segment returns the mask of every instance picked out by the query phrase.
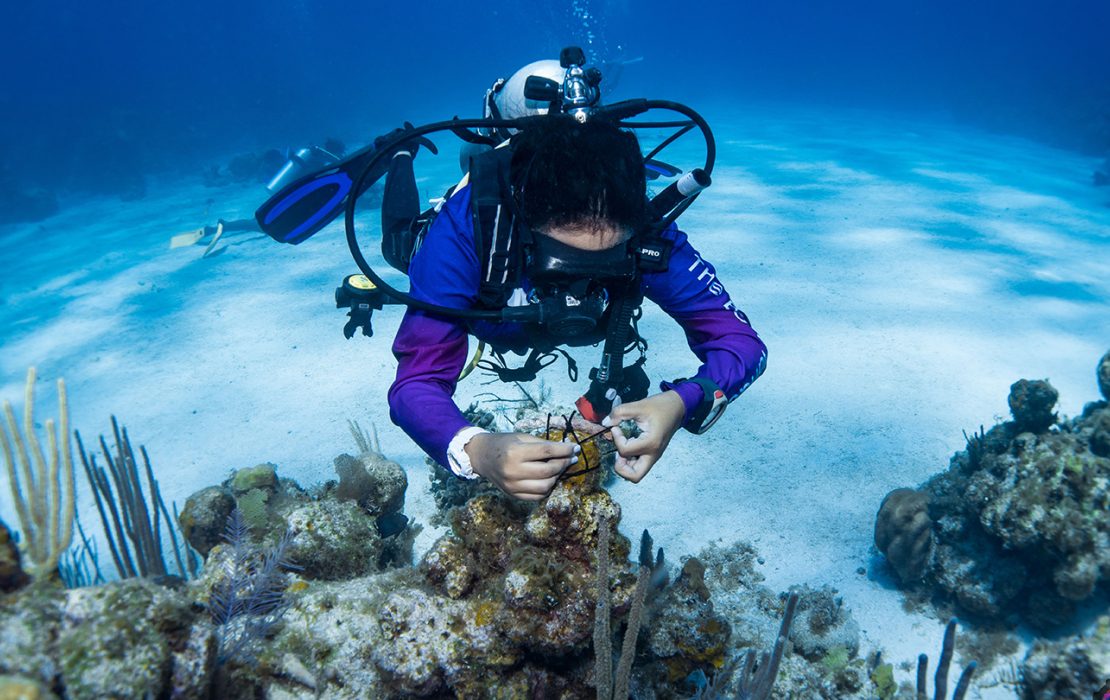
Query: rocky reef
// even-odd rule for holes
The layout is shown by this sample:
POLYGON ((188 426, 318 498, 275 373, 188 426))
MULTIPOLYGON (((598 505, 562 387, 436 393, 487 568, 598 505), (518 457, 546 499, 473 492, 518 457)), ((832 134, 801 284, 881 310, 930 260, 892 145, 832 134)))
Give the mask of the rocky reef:
MULTIPOLYGON (((11 676, 27 688, 38 687, 38 697, 95 698, 171 697, 205 699, 214 674, 216 645, 213 629, 203 613, 180 584, 135 578, 107 585, 68 590, 50 582, 38 582, 5 596, 0 607, 0 675, 11 676)), ((16 694, 5 697, 37 697, 16 694)))
POLYGON ((0 611, 0 676, 5 676, 5 692, 42 692, 36 697, 97 698, 167 697, 178 698, 243 697, 254 692, 257 676, 287 676, 291 661, 271 645, 283 612, 310 586, 308 582, 362 577, 410 563, 414 531, 402 512, 407 480, 403 468, 377 454, 367 452, 359 456, 341 455, 335 459, 338 481, 330 481, 309 492, 290 480, 279 478, 275 465, 263 464, 235 471, 222 485, 205 489, 190 497, 178 520, 190 544, 207 557, 201 578, 187 582, 174 576, 126 579, 99 586, 67 589, 55 578, 27 585, 6 529, 0 527, 0 568, 5 586, 0 611), (247 581, 270 561, 279 542, 284 550, 282 560, 296 561, 289 572, 275 570, 267 581, 272 591, 237 591, 225 620, 219 615, 214 601, 232 575, 247 581), (221 646, 232 618, 247 621, 247 634, 268 633, 236 647, 238 653, 221 658, 221 646), (243 524, 241 542, 231 543, 225 538, 231 513, 243 524), (277 653, 277 668, 256 666, 277 653), (274 625, 255 624, 265 616, 274 625), (233 572, 232 561, 247 571, 233 572))
POLYGON ((603 695, 659 700, 698 697, 803 697, 850 700, 913 696, 878 650, 863 650, 858 627, 835 589, 800 586, 781 593, 762 585, 757 551, 745 542, 711 546, 668 569, 662 550, 655 553, 645 532, 637 565, 629 561, 631 542, 620 530, 621 509, 602 485, 609 476, 604 447, 578 424, 531 415, 515 425, 551 439, 576 439, 583 445, 579 469, 560 481, 550 496, 537 504, 520 503, 486 487, 442 488, 442 518, 449 529, 414 563, 411 544, 418 527, 403 514, 406 470, 369 448, 334 458, 336 479, 308 489, 284 477, 270 462, 235 470, 225 481, 192 494, 178 520, 187 542, 206 558, 201 576, 188 582, 175 577, 142 578, 67 590, 54 580, 24 585, 16 553, 0 528, 0 568, 9 591, 0 593, 0 682, 29 697, 304 698, 594 698, 603 695))
POLYGON ((1110 677, 1110 617, 1101 617, 1091 634, 1068 637, 1058 640, 1040 640, 1035 643, 1018 669, 1017 686, 1022 700, 1033 700, 1041 698, 1075 698, 1085 700, 1110 677))
POLYGON ((228 516, 237 507, 257 546, 273 545, 287 531, 291 537, 289 557, 298 563, 300 575, 306 579, 341 580, 375 572, 393 563, 409 563, 414 532, 402 512, 408 477, 400 465, 376 453, 366 452, 358 457, 342 454, 333 461, 339 481, 329 481, 311 491, 277 475, 276 466, 268 463, 240 469, 221 485, 204 489, 190 496, 179 516, 182 532, 191 546, 206 557, 223 542, 228 516))
MULTIPOLYGON (((413 540, 420 527, 403 514, 409 474, 355 430, 359 451, 334 458, 335 478, 307 488, 283 476, 271 462, 235 469, 223 482, 190 495, 176 521, 188 545, 205 558, 202 574, 191 581, 163 574, 68 589, 54 575, 27 577, 17 536, 0 521, 0 697, 51 698, 446 698, 742 698, 909 699, 924 693, 925 673, 910 684, 910 666, 896 668, 862 640, 859 626, 836 589, 813 584, 776 592, 762 584, 759 553, 747 542, 716 543, 669 566, 644 532, 637 563, 630 562, 631 542, 621 527, 621 509, 605 488, 611 473, 611 447, 584 422, 524 409, 511 428, 582 445, 581 461, 541 503, 518 503, 484 483, 459 480, 432 464, 432 491, 445 532, 414 563, 413 540)), ((875 525, 875 541, 896 580, 919 601, 935 602, 980 626, 958 644, 950 621, 939 660, 946 670, 957 653, 962 657, 953 699, 961 698, 977 668, 970 657, 992 662, 1003 647, 990 636, 1021 623, 1048 631, 1106 604, 1110 571, 1110 359, 1107 352, 1095 372, 1102 397, 1071 419, 1056 414, 1057 391, 1045 380, 1019 380, 1010 390, 1011 420, 973 434, 944 471, 917 488, 894 489, 883 501, 875 525)), ((1110 672, 1110 618, 1103 617, 1087 635, 1037 639, 1022 663, 981 681, 1009 686, 1024 699, 1086 697, 1110 672)), ((472 406, 470 421, 493 428, 494 416, 472 406)), ((935 694, 947 697, 939 675, 935 694)))
MULTIPOLYGON (((223 689, 237 695, 260 689, 275 697, 538 697, 591 698, 596 696, 593 638, 599 591, 604 589, 616 637, 632 605, 637 578, 629 564, 630 541, 619 532, 620 508, 599 485, 601 471, 595 469, 559 482, 551 496, 535 506, 516 502, 497 492, 483 491, 458 500, 444 514, 451 530, 436 541, 417 564, 354 576, 310 575, 312 568, 290 574, 289 605, 274 635, 249 663, 229 662, 223 689), (598 586, 599 545, 607 542, 606 586, 598 586)), ((715 613, 696 564, 688 564, 674 585, 661 590, 662 578, 651 582, 651 637, 635 658, 636 697, 682 697, 683 680, 695 668, 712 673, 724 660, 730 629, 715 613)), ((583 463, 601 463, 597 443, 585 442, 583 463)), ((345 556, 359 561, 359 554, 347 552, 345 556)), ((208 557, 218 557, 221 544, 208 557)))
POLYGON ((1058 394, 1046 380, 1021 380, 1013 384, 1008 400, 1013 418, 968 438, 966 449, 955 454, 948 469, 915 489, 897 489, 888 495, 879 511, 875 528, 876 543, 906 589, 952 601, 959 610, 975 618, 1000 622, 1020 620, 1039 630, 1049 630, 1072 620, 1078 604, 1097 598, 1106 601, 1110 570, 1110 402, 1110 356, 1108 352, 1098 364, 1096 375, 1103 400, 1087 404, 1079 418, 1061 420, 1053 411, 1058 394))

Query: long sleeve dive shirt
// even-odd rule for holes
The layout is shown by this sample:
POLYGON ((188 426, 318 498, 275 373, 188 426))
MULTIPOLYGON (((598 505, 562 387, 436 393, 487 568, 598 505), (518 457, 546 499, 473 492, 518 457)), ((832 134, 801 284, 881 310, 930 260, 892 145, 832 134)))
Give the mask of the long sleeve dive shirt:
MULTIPOLYGON (((398 362, 397 376, 388 393, 391 419, 440 465, 448 465, 446 453, 452 437, 469 424, 452 399, 460 373, 468 358, 468 332, 499 350, 527 351, 529 341, 523 324, 465 320, 408 308, 391 349, 398 362)), ((667 271, 642 274, 643 294, 679 323, 694 354, 703 362, 695 377, 710 379, 722 389, 731 402, 765 370, 766 348, 746 317, 733 303, 713 269, 688 242, 686 234, 673 225, 662 234, 674 244, 667 271)), ((409 267, 410 293, 415 299, 450 308, 469 309, 477 306, 481 270, 475 246, 469 185, 459 187, 439 211, 409 267)), ((661 383, 661 389, 674 389, 685 403, 687 422, 704 395, 697 383, 661 383)))

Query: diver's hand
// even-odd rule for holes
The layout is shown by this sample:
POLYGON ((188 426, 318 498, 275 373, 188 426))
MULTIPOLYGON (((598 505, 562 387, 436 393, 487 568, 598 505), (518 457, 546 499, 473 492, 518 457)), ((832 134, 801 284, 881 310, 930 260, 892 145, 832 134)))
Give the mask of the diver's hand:
POLYGON ((537 501, 549 495, 561 474, 578 460, 577 454, 581 449, 577 444, 553 442, 523 433, 483 433, 473 437, 465 447, 474 472, 487 479, 508 495, 522 500, 537 501))
POLYGON ((615 471, 622 477, 637 484, 650 470, 663 454, 673 436, 681 426, 685 416, 685 404, 675 391, 667 391, 639 401, 618 405, 602 423, 611 427, 613 442, 620 456, 615 462, 615 471), (634 438, 626 438, 619 427, 619 422, 630 419, 636 423, 642 433, 634 438))

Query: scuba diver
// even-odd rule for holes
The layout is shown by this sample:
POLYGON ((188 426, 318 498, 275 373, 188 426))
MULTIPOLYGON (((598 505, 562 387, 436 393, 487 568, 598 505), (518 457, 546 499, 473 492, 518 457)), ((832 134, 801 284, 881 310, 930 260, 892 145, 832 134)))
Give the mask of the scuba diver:
MULTIPOLYGON (((245 177, 236 177, 234 181, 249 180, 257 176, 259 171, 275 159, 282 164, 279 170, 266 180, 266 189, 272 193, 281 191, 291 182, 299 180, 307 173, 316 173, 342 161, 345 154, 345 145, 336 138, 328 138, 323 145, 311 145, 296 149, 287 150, 284 155, 273 148, 259 156, 249 154, 235 158, 228 169, 245 173, 245 177)), ((170 249, 194 245, 206 237, 210 237, 202 257, 208 257, 224 234, 235 232, 263 232, 256 217, 241 219, 226 219, 219 217, 215 224, 206 225, 174 235, 170 242, 170 249)), ((206 184, 210 182, 212 186, 219 186, 226 177, 214 166, 206 175, 206 184)))
POLYGON ((399 368, 388 394, 391 418, 434 460, 464 479, 483 477, 514 498, 539 501, 578 463, 579 445, 551 442, 524 433, 493 433, 471 425, 452 399, 457 383, 475 364, 508 382, 532 380, 538 371, 564 357, 573 381, 578 367, 561 346, 604 345, 600 364, 589 373, 590 387, 575 404, 585 419, 608 428, 617 451, 616 473, 637 483, 655 466, 679 427, 703 434, 766 367, 766 346, 675 220, 709 184, 714 155, 712 135, 701 116, 686 106, 661 100, 637 100, 599 106, 600 72, 585 68, 581 50, 570 46, 558 61, 531 64, 487 92, 484 119, 451 121, 396 131, 355 167, 339 166, 292 186, 258 210, 258 222, 275 240, 298 243, 338 208, 345 208, 348 242, 362 275, 350 275, 337 292, 337 305, 351 310, 345 333, 371 335, 370 314, 390 302, 408 306, 392 346, 399 368), (701 366, 692 378, 661 382, 660 392, 649 396, 650 383, 643 369, 646 345, 636 326, 646 297, 678 322, 701 366), (434 208, 420 212, 412 163, 425 134, 448 129, 464 140, 465 175, 434 208), (356 238, 354 193, 383 175, 382 255, 391 266, 409 275, 409 293, 390 288, 365 261, 356 238), (707 144, 706 166, 685 173, 649 200, 646 181, 682 172, 653 158, 675 138, 700 127, 707 144), (679 132, 644 156, 633 128, 679 127, 679 132), (634 122, 629 119, 652 108, 670 109, 688 118, 680 122, 634 122), (491 347, 493 359, 467 362, 469 334, 491 347), (527 357, 522 367, 509 367, 508 353, 527 357), (632 421, 639 433, 625 435, 621 422, 632 421), (639 359, 625 367, 624 354, 638 351, 639 359))

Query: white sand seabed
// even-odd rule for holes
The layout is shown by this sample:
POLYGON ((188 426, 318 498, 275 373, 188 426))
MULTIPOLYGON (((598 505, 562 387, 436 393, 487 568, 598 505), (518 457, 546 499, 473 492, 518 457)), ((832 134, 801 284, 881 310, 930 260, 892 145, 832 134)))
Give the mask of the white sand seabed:
MULTIPOLYGON (((769 345, 769 370, 707 436, 677 435, 665 458, 640 485, 616 484, 626 535, 648 528, 673 562, 715 540, 751 539, 763 554, 768 584, 779 590, 796 583, 837 587, 871 643, 886 648, 886 658, 900 663, 939 649, 942 623, 902 611, 900 594, 876 571, 872 547, 873 517, 884 494, 895 487, 916 485, 942 469, 970 431, 1006 416, 1008 387, 1019 378, 1049 378, 1061 393, 1060 411, 1073 416, 1097 396, 1094 365, 1110 343, 1110 193, 1089 186, 1094 160, 1018 139, 930 123, 910 123, 883 115, 783 113, 709 116, 720 144, 714 185, 683 218, 683 226, 769 345)), ((411 485, 405 511, 424 523, 433 508, 422 454, 389 421, 385 395, 396 367, 388 348, 402 313, 396 308, 377 313, 374 339, 344 340, 332 292, 345 273, 354 272, 339 223, 298 247, 280 245, 259 234, 230 233, 212 258, 201 259, 204 244, 170 251, 170 236, 216 219, 247 217, 266 195, 261 187, 208 190, 195 181, 158 185, 143 202, 76 201, 46 223, 0 229, 2 351, 0 355, 0 396, 20 406, 26 367, 37 365, 39 423, 56 412, 52 381, 67 378, 73 425, 91 440, 115 413, 151 454, 165 498, 179 502, 237 468, 272 460, 284 475, 307 484, 333 477, 331 458, 354 447, 345 419, 377 425, 384 453, 407 467, 411 485)), ((648 368, 654 379, 686 375, 697 366, 676 324, 649 304, 641 330, 651 342, 648 368)), ((571 386, 560 361, 544 377, 559 402, 569 405, 585 385, 571 386)), ((435 163, 425 187, 433 197, 455 177, 453 156, 435 163)), ((471 378, 460 385, 459 403, 483 392, 513 393, 471 378)), ((79 479, 81 515, 89 530, 99 530, 87 486, 79 479)), ((0 516, 14 522, 8 488, 3 488, 0 516)), ((576 351, 585 376, 598 351, 576 351)), ((439 534, 428 527, 417 543, 421 551, 439 534)), ((998 687, 982 697, 1009 697, 998 687)))

